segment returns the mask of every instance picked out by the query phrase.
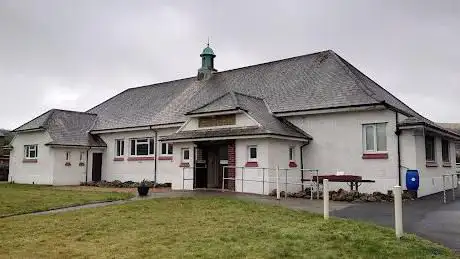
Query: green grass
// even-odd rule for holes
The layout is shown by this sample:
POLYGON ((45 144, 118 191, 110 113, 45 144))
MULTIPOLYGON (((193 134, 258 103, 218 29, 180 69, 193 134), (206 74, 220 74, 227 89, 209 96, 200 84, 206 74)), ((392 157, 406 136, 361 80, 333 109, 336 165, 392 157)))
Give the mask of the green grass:
POLYGON ((73 190, 58 190, 51 186, 30 185, 10 184, 4 184, 0 184, 0 217, 27 213, 31 212, 44 211, 46 210, 90 203, 98 201, 110 201, 129 198, 134 195, 126 193, 104 192, 83 191, 73 190))
POLYGON ((121 205, 82 210, 52 215, 27 215, 0 219, 0 257, 17 258, 58 258, 62 257, 93 258, 262 258, 455 258, 450 250, 422 239, 409 235, 400 241, 395 240, 394 232, 390 229, 353 221, 336 219, 324 220, 320 216, 273 206, 225 198, 206 198, 170 198, 156 199, 133 202, 121 205))

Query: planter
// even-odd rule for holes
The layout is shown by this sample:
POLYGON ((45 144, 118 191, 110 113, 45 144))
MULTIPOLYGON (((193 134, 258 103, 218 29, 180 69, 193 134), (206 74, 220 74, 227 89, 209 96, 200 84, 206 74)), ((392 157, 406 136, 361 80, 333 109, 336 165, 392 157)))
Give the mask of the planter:
POLYGON ((149 188, 151 187, 145 186, 139 186, 138 188, 138 192, 139 196, 147 196, 148 194, 149 188))

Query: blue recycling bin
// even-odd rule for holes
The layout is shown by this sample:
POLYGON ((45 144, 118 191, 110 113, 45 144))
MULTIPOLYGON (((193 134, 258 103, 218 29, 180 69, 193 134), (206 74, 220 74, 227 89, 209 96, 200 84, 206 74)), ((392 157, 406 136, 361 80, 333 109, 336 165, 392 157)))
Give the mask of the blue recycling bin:
POLYGON ((406 184, 407 190, 412 191, 417 191, 419 187, 419 174, 418 170, 407 170, 406 173, 406 184))

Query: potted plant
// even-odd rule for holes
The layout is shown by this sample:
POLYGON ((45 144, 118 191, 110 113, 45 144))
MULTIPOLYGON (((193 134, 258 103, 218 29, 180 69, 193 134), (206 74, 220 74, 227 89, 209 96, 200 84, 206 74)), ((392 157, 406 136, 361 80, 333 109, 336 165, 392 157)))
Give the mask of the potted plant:
POLYGON ((147 180, 144 179, 144 180, 140 182, 138 188, 137 187, 139 196, 147 196, 148 194, 149 189, 150 187, 147 180))

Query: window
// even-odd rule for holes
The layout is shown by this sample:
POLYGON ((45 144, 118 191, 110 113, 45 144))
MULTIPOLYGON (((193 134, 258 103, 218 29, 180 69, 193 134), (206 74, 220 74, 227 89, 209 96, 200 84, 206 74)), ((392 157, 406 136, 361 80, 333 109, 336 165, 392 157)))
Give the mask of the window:
POLYGON ((162 143, 161 146, 161 155, 172 155, 173 153, 173 144, 169 143, 162 143))
POLYGON ((296 147, 293 146, 289 147, 289 159, 290 161, 294 161, 295 159, 295 148, 296 147))
POLYGON ((65 157, 66 161, 70 161, 71 159, 71 153, 72 152, 68 151, 65 153, 65 157))
POLYGON ((154 153, 154 142, 153 138, 142 138, 140 139, 131 139, 131 155, 134 156, 144 156, 153 155, 154 153))
POLYGON ((190 159, 190 152, 189 148, 183 148, 182 151, 182 162, 188 162, 190 159))
POLYGON ((36 159, 38 156, 38 145, 25 145, 24 148, 24 157, 27 159, 36 159))
POLYGON ((248 161, 257 161, 257 146, 248 146, 248 161))
POLYGON ((122 139, 119 139, 115 140, 115 155, 116 157, 120 157, 124 155, 124 140, 122 139))
POLYGON ((456 164, 459 165, 460 165, 460 144, 456 144, 456 164))
POLYGON ((425 143, 426 157, 426 161, 431 162, 436 162, 435 149, 435 138, 432 136, 425 136, 425 143))
POLYGON ((236 118, 235 114, 229 114, 231 115, 226 115, 212 116, 202 117, 198 119, 198 128, 207 127, 223 126, 228 125, 235 125, 236 123, 236 118))
POLYGON ((383 152, 387 151, 386 125, 386 123, 378 123, 374 124, 367 124, 363 125, 364 152, 383 152))
POLYGON ((448 140, 444 140, 443 138, 442 143, 442 159, 443 163, 450 163, 449 144, 448 140))
POLYGON ((85 152, 80 152, 80 161, 83 161, 84 160, 84 156, 85 152))

